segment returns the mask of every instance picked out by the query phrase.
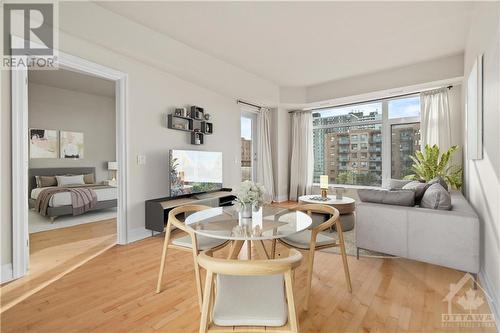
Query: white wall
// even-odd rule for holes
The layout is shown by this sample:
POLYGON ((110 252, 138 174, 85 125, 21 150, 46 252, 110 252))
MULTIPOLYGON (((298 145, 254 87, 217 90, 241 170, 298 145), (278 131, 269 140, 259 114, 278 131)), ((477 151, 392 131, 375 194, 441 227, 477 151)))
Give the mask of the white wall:
POLYGON ((307 87, 306 98, 309 103, 350 96, 359 95, 372 92, 409 86, 462 76, 463 74, 463 54, 459 54, 448 57, 410 65, 380 72, 330 82, 313 86, 307 87))
POLYGON ((473 14, 471 26, 465 49, 464 73, 468 75, 477 55, 484 54, 483 73, 483 93, 484 159, 475 161, 466 161, 466 186, 468 198, 480 217, 481 227, 481 274, 482 282, 487 285, 490 296, 495 299, 494 310, 499 321, 500 280, 500 126, 500 5, 497 1, 489 3, 477 3, 473 14))
MULTIPOLYGON (((193 148, 224 152, 224 186, 233 187, 240 182, 240 113, 235 99, 240 98, 270 106, 278 104, 279 88, 274 84, 200 52, 172 39, 112 13, 92 3, 84 2, 61 2, 59 11, 61 28, 59 46, 62 51, 118 70, 128 74, 128 100, 129 184, 130 188, 128 217, 130 233, 148 235, 144 230, 144 200, 168 195, 168 151, 172 148, 184 149, 193 148), (190 146, 188 133, 166 129, 164 125, 164 115, 177 106, 194 105, 203 106, 213 116, 214 134, 206 138, 206 144, 201 147, 190 146), (146 166, 136 165, 137 154, 146 154, 146 166)), ((11 262, 12 255, 11 228, 12 219, 11 210, 10 77, 9 71, 1 71, 2 92, 1 111, 1 123, 2 159, 1 166, 2 184, 1 239, 2 265, 11 262)))
POLYGON ((110 173, 107 168, 107 162, 116 160, 115 102, 114 98, 68 90, 30 82, 28 89, 29 94, 28 103, 29 109, 28 118, 29 128, 50 129, 82 132, 84 136, 84 159, 30 159, 29 168, 78 167, 96 167, 96 183, 110 178, 110 173))

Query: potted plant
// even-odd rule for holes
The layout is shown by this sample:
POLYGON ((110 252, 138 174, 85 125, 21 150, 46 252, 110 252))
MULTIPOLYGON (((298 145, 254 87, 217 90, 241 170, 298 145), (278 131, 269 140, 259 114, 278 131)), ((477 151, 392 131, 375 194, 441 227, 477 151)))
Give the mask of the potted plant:
POLYGON ((411 168, 413 173, 404 177, 404 179, 429 181, 437 177, 441 177, 451 186, 459 190, 462 185, 462 167, 454 165, 449 165, 453 155, 458 149, 457 145, 453 146, 445 152, 441 154, 438 146, 436 145, 431 146, 427 144, 424 149, 424 151, 417 151, 414 156, 410 156, 414 163, 411 168))
POLYGON ((242 182, 239 188, 236 193, 236 206, 237 210, 241 213, 241 218, 252 218, 252 210, 258 211, 265 202, 265 189, 263 185, 256 183, 247 180, 247 181, 242 182))

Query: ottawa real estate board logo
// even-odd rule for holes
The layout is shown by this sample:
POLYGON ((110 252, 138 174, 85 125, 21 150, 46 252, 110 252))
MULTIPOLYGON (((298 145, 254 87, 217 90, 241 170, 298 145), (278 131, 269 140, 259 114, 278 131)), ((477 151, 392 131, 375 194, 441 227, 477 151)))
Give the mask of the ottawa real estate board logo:
POLYGON ((447 302, 448 308, 448 312, 441 315, 442 327, 468 328, 491 327, 496 327, 492 313, 481 313, 481 308, 486 302, 485 297, 490 298, 486 292, 475 280, 471 274, 467 273, 456 283, 450 284, 448 293, 442 301, 447 302), (465 287, 470 281, 478 287, 475 288, 465 287), (484 298, 481 294, 484 294, 484 298))
POLYGON ((2 1, 3 21, 3 46, 2 69, 6 69, 27 68, 37 70, 57 69, 57 44, 58 40, 57 9, 57 2, 47 2, 49 1, 28 3, 2 1))

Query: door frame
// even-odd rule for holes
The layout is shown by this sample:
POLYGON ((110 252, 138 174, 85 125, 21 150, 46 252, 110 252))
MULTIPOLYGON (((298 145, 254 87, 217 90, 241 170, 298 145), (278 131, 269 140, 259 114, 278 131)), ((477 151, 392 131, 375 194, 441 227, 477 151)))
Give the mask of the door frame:
MULTIPOLYGON (((17 279, 27 274, 29 260, 28 201, 28 174, 29 162, 28 147, 29 143, 28 122, 28 67, 18 67, 11 70, 12 151, 12 278, 17 279)), ((117 233, 117 244, 124 244, 128 243, 127 226, 128 198, 128 178, 127 105, 128 96, 127 81, 127 74, 116 70, 60 51, 58 51, 58 62, 59 68, 104 79, 115 81, 116 136, 116 157, 120 171, 117 175, 118 188, 117 233)), ((13 45, 18 47, 24 45, 25 40, 16 36, 11 36, 13 45)), ((35 56, 23 55, 24 61, 35 56)))

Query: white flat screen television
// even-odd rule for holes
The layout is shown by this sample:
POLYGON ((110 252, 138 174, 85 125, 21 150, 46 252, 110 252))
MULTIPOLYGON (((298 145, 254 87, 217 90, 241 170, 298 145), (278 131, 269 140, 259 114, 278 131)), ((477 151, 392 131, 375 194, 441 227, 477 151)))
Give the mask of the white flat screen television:
POLYGON ((222 188, 222 152, 217 152, 182 150, 170 150, 170 195, 175 196, 219 190, 222 188))

